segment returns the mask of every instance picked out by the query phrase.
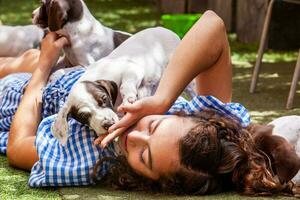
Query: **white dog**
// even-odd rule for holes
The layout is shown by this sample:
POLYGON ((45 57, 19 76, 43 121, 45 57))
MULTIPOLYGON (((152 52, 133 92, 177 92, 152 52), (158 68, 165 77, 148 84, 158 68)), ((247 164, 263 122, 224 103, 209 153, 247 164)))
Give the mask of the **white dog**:
POLYGON ((113 30, 103 25, 93 17, 83 0, 41 0, 42 5, 33 12, 33 24, 37 24, 43 28, 48 28, 52 31, 54 31, 61 35, 65 36, 70 40, 71 46, 64 48, 65 55, 70 67, 79 65, 86 67, 98 60, 108 55, 118 46, 124 41, 131 36, 131 34, 113 30))
POLYGON ((40 44, 40 42, 44 36, 44 30, 34 25, 20 26, 14 26, 0 25, 0 57, 13 57, 21 55, 21 54, 30 49, 37 48, 39 48, 40 44))
POLYGON ((73 87, 64 106, 59 112, 55 122, 52 127, 52 134, 59 139, 63 145, 67 140, 68 125, 67 120, 69 115, 81 123, 89 125, 98 135, 105 133, 112 124, 119 120, 117 115, 113 109, 121 103, 132 103, 138 99, 151 95, 158 83, 165 67, 169 60, 172 53, 180 40, 176 34, 166 29, 158 27, 159 28, 150 28, 142 31, 136 34, 127 40, 116 49, 108 56, 100 60, 88 67, 86 71, 83 75, 73 87))
MULTIPOLYGON (((294 116, 286 116, 278 118, 271 122, 270 124, 274 125, 273 131, 273 135, 277 135, 282 137, 286 139, 289 143, 293 145, 298 156, 300 157, 300 116, 292 115, 294 116)), ((299 172, 294 176, 295 177, 291 180, 298 184, 300 184, 300 173, 299 172)), ((285 155, 288 156, 290 155, 285 155)))

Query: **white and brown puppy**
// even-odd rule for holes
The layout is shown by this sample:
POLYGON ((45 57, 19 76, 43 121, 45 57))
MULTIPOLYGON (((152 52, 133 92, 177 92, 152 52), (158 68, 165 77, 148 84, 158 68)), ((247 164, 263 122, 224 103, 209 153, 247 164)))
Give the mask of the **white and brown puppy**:
POLYGON ((18 26, 14 26, 0 25, 0 57, 13 57, 21 55, 21 54, 30 49, 37 48, 39 48, 40 44, 41 41, 44 36, 44 30, 35 25, 18 26))
POLYGON ((122 103, 131 103, 146 96, 150 96, 155 90, 165 67, 169 61, 171 55, 180 40, 176 34, 166 29, 158 27, 159 28, 150 28, 142 31, 134 35, 123 43, 108 56, 100 60, 88 67, 86 71, 83 75, 73 87, 66 102, 60 111, 52 127, 52 134, 59 139, 63 145, 66 143, 68 135, 68 127, 67 118, 70 116, 87 125, 99 135, 107 132, 108 128, 118 120, 118 116, 114 111, 113 106, 117 107, 122 103))
MULTIPOLYGON (((299 177, 298 172, 300 168, 299 150, 295 149, 295 143, 291 142, 291 137, 293 138, 300 134, 298 128, 298 133, 294 130, 297 130, 286 124, 286 127, 282 127, 282 119, 280 118, 267 125, 259 125, 251 124, 248 128, 252 134, 255 143, 258 148, 262 151, 267 154, 270 159, 270 163, 273 171, 277 176, 281 183, 285 183, 291 180, 295 181, 298 177, 297 183, 299 184, 299 177)), ((300 123, 299 118, 297 123, 300 123)))
POLYGON ((83 0, 41 0, 42 5, 33 12, 33 24, 39 25, 43 28, 49 28, 51 32, 56 32, 61 35, 65 36, 70 40, 71 46, 65 47, 64 48, 65 55, 71 66, 75 66, 80 65, 86 67, 98 60, 108 55, 118 46, 129 37, 131 36, 131 34, 119 31, 115 31, 103 25, 93 17, 83 0))
MULTIPOLYGON (((300 158, 300 116, 294 115, 290 115, 292 116, 286 116, 278 118, 269 123, 274 126, 273 131, 273 135, 281 136, 282 137, 286 139, 294 148, 294 150, 300 158)), ((300 184, 300 171, 298 171, 298 173, 294 176, 292 180, 297 184, 300 184)), ((291 154, 285 154, 286 157, 291 158, 291 154)), ((283 163, 284 166, 287 163, 283 163)))

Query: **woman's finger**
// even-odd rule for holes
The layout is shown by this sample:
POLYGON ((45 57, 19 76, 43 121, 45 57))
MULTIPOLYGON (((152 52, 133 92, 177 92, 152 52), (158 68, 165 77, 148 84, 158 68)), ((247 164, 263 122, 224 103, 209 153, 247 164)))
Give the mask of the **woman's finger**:
POLYGON ((102 134, 104 135, 100 135, 94 142, 94 145, 99 145, 101 142, 108 134, 102 134))
POLYGON ((126 131, 127 128, 124 127, 116 130, 112 133, 107 135, 101 142, 100 146, 103 148, 105 148, 106 147, 108 143, 112 142, 115 138, 119 136, 126 131))
POLYGON ((131 113, 126 113, 126 114, 121 120, 117 122, 108 129, 108 132, 111 133, 116 130, 122 127, 129 127, 135 123, 137 121, 138 117, 138 115, 137 117, 135 113, 135 115, 131 113))
POLYGON ((57 39, 58 35, 54 32, 50 32, 46 34, 48 35, 45 36, 45 39, 50 40, 56 41, 55 40, 57 39))
POLYGON ((140 102, 143 100, 139 100, 137 101, 132 104, 123 104, 119 106, 117 110, 119 111, 117 112, 136 112, 140 110, 141 108, 142 107, 140 102))
POLYGON ((57 43, 58 47, 62 48, 63 47, 66 45, 70 44, 69 43, 68 39, 65 37, 61 37, 57 40, 56 41, 56 45, 57 43))

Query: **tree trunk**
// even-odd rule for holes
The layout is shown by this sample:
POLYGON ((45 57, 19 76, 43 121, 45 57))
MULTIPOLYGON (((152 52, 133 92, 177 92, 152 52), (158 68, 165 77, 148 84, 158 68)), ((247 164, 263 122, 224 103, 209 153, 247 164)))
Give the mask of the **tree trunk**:
POLYGON ((232 17, 232 10, 233 12, 232 5, 232 1, 234 0, 209 0, 208 3, 208 7, 217 13, 223 20, 225 24, 226 28, 227 31, 231 31, 232 17))
POLYGON ((205 12, 208 8, 208 0, 188 0, 188 13, 201 13, 205 12))
POLYGON ((243 42, 247 43, 258 42, 260 38, 266 14, 268 4, 268 0, 237 0, 237 10, 236 27, 236 31, 238 39, 243 42))
POLYGON ((177 13, 185 13, 187 9, 187 7, 186 9, 187 4, 186 0, 158 0, 159 9, 162 14, 168 13, 172 14, 177 13))

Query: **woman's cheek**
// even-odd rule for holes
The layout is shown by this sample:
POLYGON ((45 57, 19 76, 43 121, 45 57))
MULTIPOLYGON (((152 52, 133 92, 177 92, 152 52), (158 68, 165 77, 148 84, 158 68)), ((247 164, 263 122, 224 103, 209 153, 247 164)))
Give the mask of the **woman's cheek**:
POLYGON ((131 167, 136 171, 141 173, 142 171, 142 164, 139 158, 138 153, 139 152, 133 151, 129 152, 127 153, 129 153, 127 159, 128 162, 131 167))

